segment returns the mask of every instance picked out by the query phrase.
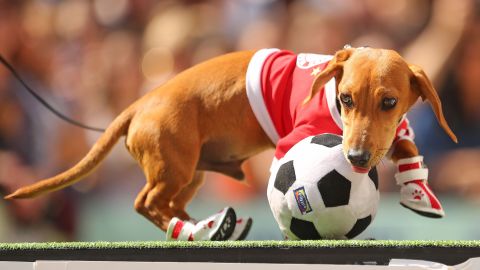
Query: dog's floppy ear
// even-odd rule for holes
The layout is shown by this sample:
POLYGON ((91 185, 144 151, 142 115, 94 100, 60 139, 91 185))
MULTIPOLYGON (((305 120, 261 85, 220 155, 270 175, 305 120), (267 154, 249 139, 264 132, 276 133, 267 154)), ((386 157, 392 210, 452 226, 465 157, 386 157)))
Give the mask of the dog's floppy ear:
POLYGON ((457 143, 458 141, 456 136, 450 128, 444 117, 441 102, 439 97, 431 82, 428 78, 423 69, 418 66, 410 64, 409 67, 413 73, 413 77, 411 79, 411 84, 412 90, 417 91, 423 101, 428 100, 433 110, 440 125, 453 141, 457 143))
POLYGON ((350 48, 343 49, 335 53, 334 57, 330 61, 325 69, 316 76, 312 84, 309 94, 303 102, 305 104, 310 101, 317 92, 331 79, 335 76, 341 75, 343 72, 343 65, 346 60, 350 57, 354 49, 349 47, 350 48))

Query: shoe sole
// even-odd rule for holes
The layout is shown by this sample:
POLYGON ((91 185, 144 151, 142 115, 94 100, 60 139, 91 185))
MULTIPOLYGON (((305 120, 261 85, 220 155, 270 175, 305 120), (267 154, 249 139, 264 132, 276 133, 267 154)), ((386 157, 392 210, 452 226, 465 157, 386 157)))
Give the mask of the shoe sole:
POLYGON ((249 218, 246 224, 244 229, 240 235, 236 240, 245 240, 245 239, 247 236, 251 228, 253 222, 251 218, 249 218))
POLYGON ((400 205, 420 215, 425 217, 434 218, 442 218, 444 215, 437 214, 429 212, 425 212, 413 209, 404 204, 400 202, 400 205))
POLYGON ((234 231, 236 222, 236 216, 235 212, 232 207, 231 209, 230 206, 226 211, 226 213, 220 223, 220 226, 216 233, 211 237, 212 242, 213 241, 224 241, 229 239, 227 238, 230 238, 234 231))

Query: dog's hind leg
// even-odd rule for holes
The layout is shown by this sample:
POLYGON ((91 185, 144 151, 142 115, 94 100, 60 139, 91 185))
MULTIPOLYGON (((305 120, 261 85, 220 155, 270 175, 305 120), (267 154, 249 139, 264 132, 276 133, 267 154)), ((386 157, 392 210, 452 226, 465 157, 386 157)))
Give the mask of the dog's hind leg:
POLYGON ((135 199, 134 206, 135 210, 154 223, 155 225, 160 226, 160 224, 155 222, 155 219, 151 219, 151 217, 148 212, 148 209, 144 207, 146 198, 148 194, 148 193, 152 188, 151 186, 148 182, 142 189, 135 199))
MULTIPOLYGON (((135 209, 163 230, 166 230, 171 219, 179 216, 183 217, 187 213, 182 209, 171 208, 171 203, 174 199, 189 183, 193 177, 195 164, 193 162, 188 170, 184 158, 180 166, 177 157, 168 162, 159 158, 157 158, 149 161, 143 169, 147 179, 147 183, 139 194, 135 202, 135 209)), ((160 153, 156 153, 156 156, 160 157, 160 153)))
POLYGON ((152 134, 148 131, 155 130, 143 128, 129 134, 129 142, 127 142, 129 150, 141 165, 145 174, 147 183, 137 197, 134 206, 137 211, 151 221, 162 230, 166 230, 170 221, 173 217, 185 215, 185 212, 171 207, 172 200, 191 182, 194 177, 196 165, 199 157, 199 149, 195 136, 191 133, 187 136, 180 136, 165 131, 160 134, 156 133, 152 134))
POLYGON ((194 176, 192 181, 180 191, 171 202, 170 205, 177 213, 177 217, 182 220, 190 220, 190 216, 185 211, 187 204, 190 202, 204 182, 204 171, 197 171, 194 176))

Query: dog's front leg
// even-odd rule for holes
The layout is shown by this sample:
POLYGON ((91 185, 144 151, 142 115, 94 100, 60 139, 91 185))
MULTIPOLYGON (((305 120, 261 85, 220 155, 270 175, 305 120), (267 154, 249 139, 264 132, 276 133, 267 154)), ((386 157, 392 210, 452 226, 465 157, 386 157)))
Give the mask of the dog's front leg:
POLYGON ((396 163, 397 167, 397 172, 395 176, 397 184, 401 186, 401 197, 400 201, 401 205, 419 214, 427 217, 438 218, 445 216, 442 206, 428 185, 427 181, 428 177, 428 170, 423 162, 423 156, 420 156, 417 148, 413 141, 407 140, 401 140, 396 142, 391 156, 392 161, 396 163))
POLYGON ((402 159, 406 159, 415 157, 419 155, 419 152, 416 146, 412 141, 408 140, 401 140, 397 142, 396 142, 391 156, 391 160, 395 163, 402 159))

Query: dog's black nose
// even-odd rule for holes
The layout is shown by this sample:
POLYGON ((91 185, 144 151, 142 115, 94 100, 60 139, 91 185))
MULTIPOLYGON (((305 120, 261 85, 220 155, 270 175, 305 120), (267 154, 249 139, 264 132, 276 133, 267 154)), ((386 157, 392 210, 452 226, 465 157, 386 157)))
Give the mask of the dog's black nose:
POLYGON ((365 151, 359 150, 350 149, 347 154, 347 158, 350 160, 351 164, 355 166, 364 167, 368 162, 370 160, 371 154, 369 151, 365 151))

